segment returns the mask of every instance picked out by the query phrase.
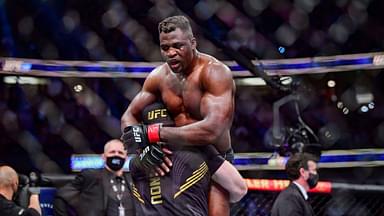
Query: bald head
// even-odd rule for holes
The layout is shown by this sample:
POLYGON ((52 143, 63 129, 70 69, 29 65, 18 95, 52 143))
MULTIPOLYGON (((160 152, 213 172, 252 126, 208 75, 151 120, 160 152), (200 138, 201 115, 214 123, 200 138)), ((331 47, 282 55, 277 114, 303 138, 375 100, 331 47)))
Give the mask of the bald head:
POLYGON ((125 152, 125 147, 123 143, 118 139, 114 139, 109 141, 105 144, 104 149, 104 154, 111 150, 111 149, 115 149, 124 150, 125 152))
POLYGON ((123 143, 118 139, 114 139, 107 142, 104 147, 104 151, 103 156, 104 160, 108 157, 115 156, 119 156, 122 158, 126 158, 127 156, 127 151, 123 143))
POLYGON ((0 166, 0 187, 3 188, 12 186, 16 181, 18 184, 18 175, 14 169, 8 166, 0 166))

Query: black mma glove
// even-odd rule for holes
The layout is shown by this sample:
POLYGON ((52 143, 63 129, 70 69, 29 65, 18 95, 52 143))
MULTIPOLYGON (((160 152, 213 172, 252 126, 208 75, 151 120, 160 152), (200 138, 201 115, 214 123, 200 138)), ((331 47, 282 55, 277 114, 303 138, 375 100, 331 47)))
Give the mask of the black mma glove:
POLYGON ((145 147, 138 157, 135 157, 131 162, 130 169, 131 171, 137 169, 143 170, 143 169, 148 171, 153 169, 156 166, 162 165, 165 155, 161 148, 162 147, 158 144, 153 144, 145 147))
POLYGON ((174 126, 174 120, 173 120, 164 104, 160 102, 156 102, 149 105, 144 108, 141 114, 143 124, 132 125, 124 128, 122 137, 121 138, 127 149, 129 153, 135 153, 137 149, 143 149, 151 143, 155 143, 160 142, 160 136, 159 131, 162 126, 174 126))
POLYGON ((138 125, 133 125, 125 127, 123 132, 122 139, 123 143, 126 145, 127 149, 135 149, 139 148, 143 149, 151 143, 156 143, 160 141, 160 136, 159 132, 161 127, 161 124, 154 124, 150 125, 136 124, 138 125))

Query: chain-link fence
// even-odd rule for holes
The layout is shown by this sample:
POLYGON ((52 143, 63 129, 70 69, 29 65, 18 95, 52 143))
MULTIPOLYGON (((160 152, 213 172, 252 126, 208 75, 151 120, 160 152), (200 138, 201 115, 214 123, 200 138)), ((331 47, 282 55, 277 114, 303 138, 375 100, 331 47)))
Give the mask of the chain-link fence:
MULTIPOLYGON (((316 215, 321 216, 325 215, 330 216, 380 216, 384 215, 384 196, 382 192, 370 192, 346 190, 336 190, 329 194, 319 193, 310 193, 310 201, 316 215)), ((274 201, 279 193, 280 192, 258 191, 249 191, 247 195, 238 203, 232 206, 231 215, 236 216, 244 215, 249 216, 269 216, 274 201)))

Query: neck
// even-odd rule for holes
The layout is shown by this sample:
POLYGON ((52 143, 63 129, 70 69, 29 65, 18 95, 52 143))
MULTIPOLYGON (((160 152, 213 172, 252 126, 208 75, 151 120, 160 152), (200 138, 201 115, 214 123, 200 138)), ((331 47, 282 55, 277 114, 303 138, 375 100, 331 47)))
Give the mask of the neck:
POLYGON ((182 74, 183 77, 185 77, 192 73, 194 69, 195 65, 197 65, 197 63, 199 59, 199 53, 196 49, 195 52, 194 51, 192 59, 191 63, 190 63, 188 68, 186 68, 186 69, 182 74))
POLYGON ((105 168, 109 171, 113 173, 114 175, 118 176, 122 176, 123 174, 123 170, 121 169, 117 171, 114 171, 110 169, 110 168, 106 166, 105 168))
POLYGON ((13 192, 13 190, 9 188, 1 188, 0 190, 0 194, 4 196, 7 200, 12 200, 13 192))
POLYGON ((123 174, 123 170, 119 170, 119 171, 114 172, 116 176, 122 176, 123 174))
POLYGON ((307 182, 305 182, 307 181, 303 179, 305 178, 300 178, 294 181, 299 184, 307 191, 309 191, 309 187, 307 182))

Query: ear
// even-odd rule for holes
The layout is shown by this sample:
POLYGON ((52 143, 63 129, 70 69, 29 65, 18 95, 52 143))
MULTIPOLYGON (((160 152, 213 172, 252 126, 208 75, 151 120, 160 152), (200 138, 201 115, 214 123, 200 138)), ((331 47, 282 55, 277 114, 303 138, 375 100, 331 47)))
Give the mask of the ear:
POLYGON ((15 181, 14 183, 13 181, 12 188, 14 194, 17 193, 17 192, 19 188, 19 183, 15 181))
POLYGON ((104 153, 102 155, 101 153, 101 158, 105 161, 106 161, 106 157, 104 153))
POLYGON ((195 50, 197 46, 197 42, 195 37, 192 37, 191 40, 192 49, 194 49, 195 50))
POLYGON ((300 176, 303 176, 304 178, 305 174, 305 169, 304 168, 300 168, 299 170, 300 176))

